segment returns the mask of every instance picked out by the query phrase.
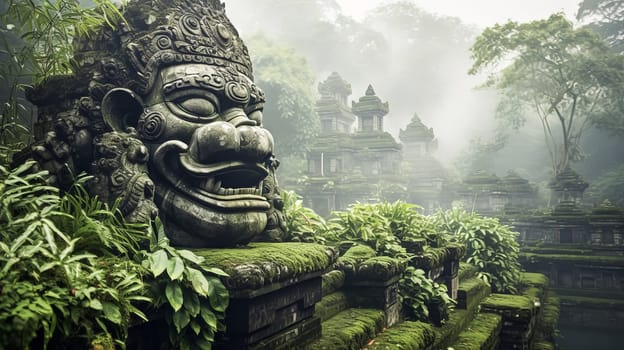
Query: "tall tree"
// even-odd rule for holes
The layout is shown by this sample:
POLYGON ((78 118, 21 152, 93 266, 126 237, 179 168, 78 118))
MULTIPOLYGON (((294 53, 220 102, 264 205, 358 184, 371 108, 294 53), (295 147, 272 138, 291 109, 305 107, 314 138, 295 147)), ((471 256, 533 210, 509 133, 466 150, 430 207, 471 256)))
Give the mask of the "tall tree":
POLYGON ((314 76, 305 59, 299 55, 291 48, 279 44, 263 35, 259 34, 248 40, 255 74, 255 82, 265 92, 267 99, 264 110, 263 124, 275 135, 276 145, 276 152, 280 155, 297 155, 302 157, 305 153, 308 142, 317 135, 320 128, 320 121, 315 111, 314 76))
POLYGON ((589 126, 610 127, 615 132, 624 132, 624 102, 621 97, 624 90, 624 56, 615 54, 593 31, 586 28, 575 29, 572 24, 560 14, 555 14, 546 19, 521 24, 512 21, 488 28, 481 33, 471 48, 473 64, 469 74, 489 73, 485 85, 499 89, 503 96, 501 103, 508 103, 512 100, 520 101, 525 113, 535 115, 542 124, 554 174, 558 174, 573 162, 581 159, 580 142, 583 133, 589 126))
POLYGON ((593 29, 596 30, 612 47, 620 52, 624 52, 624 0, 585 0, 580 3, 577 15, 577 19, 582 20, 588 20, 592 22, 588 25, 593 29))

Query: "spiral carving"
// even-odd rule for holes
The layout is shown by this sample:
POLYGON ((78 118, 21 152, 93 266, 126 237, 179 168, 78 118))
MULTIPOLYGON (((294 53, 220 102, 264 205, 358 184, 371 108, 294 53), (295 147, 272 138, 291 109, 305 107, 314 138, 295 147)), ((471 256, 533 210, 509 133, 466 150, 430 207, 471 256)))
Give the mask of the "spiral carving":
POLYGON ((164 117, 161 113, 157 112, 150 112, 140 118, 137 125, 137 130, 141 138, 148 140, 153 140, 157 139, 161 136, 165 129, 166 125, 166 121, 164 117))

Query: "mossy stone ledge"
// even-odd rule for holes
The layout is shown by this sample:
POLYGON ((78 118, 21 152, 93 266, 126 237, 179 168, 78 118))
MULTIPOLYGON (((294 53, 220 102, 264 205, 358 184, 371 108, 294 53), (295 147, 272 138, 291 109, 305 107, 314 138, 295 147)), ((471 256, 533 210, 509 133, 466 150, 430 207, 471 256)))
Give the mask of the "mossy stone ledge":
POLYGON ((414 350, 429 349, 433 343, 436 335, 433 329, 433 325, 417 321, 405 321, 380 333, 366 348, 369 350, 394 350, 398 349, 405 350, 414 350))
POLYGON ((222 278, 224 284, 230 292, 243 291, 259 291, 264 287, 274 284, 288 284, 294 279, 302 278, 308 274, 320 275, 328 269, 335 261, 337 257, 337 251, 330 247, 311 243, 251 243, 245 247, 235 248, 201 249, 195 249, 194 253, 205 258, 205 262, 207 266, 220 268, 230 276, 222 278))
POLYGON ((357 350, 361 349, 382 330, 385 325, 385 317, 383 311, 372 309, 348 309, 341 312, 322 324, 322 337, 305 348, 307 350, 357 350))
POLYGON ((499 341, 499 335, 502 325, 502 318, 499 314, 483 313, 478 313, 468 327, 460 334, 455 342, 451 347, 453 350, 492 350, 497 349, 499 341))

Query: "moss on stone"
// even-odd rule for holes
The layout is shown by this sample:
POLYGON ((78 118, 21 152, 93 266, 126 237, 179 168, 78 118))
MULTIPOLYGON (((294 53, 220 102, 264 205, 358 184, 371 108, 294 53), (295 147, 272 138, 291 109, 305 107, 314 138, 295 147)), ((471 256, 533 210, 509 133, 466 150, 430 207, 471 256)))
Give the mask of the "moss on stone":
POLYGON ((495 349, 498 342, 499 335, 502 325, 502 318, 499 314, 479 313, 475 317, 465 330, 461 332, 457 339, 451 347, 455 350, 488 350, 495 349))
POLYGON ((322 296, 328 295, 340 289, 344 284, 345 279, 345 275, 343 271, 339 270, 333 270, 329 272, 322 275, 322 296))
POLYGON ((284 281, 311 273, 324 271, 335 261, 336 253, 331 247, 309 243, 251 243, 247 246, 240 248, 196 249, 194 253, 205 258, 205 262, 207 266, 220 268, 230 276, 223 279, 224 284, 231 290, 257 289, 269 284, 284 281))
POLYGON ((350 258, 357 259, 362 261, 372 257, 376 256, 376 253, 374 249, 368 246, 359 244, 348 249, 345 253, 341 258, 350 258))
POLYGON ((554 350, 555 348, 554 344, 550 342, 544 341, 538 341, 540 342, 535 342, 533 345, 533 350, 554 350))
POLYGON ((381 331, 385 324, 385 319, 384 312, 380 310, 368 309, 349 309, 339 313, 330 319, 322 323, 322 337, 318 340, 310 344, 306 349, 311 350, 358 350, 362 348, 381 331))
POLYGON ((476 277, 474 277, 461 282, 458 288, 457 303, 458 301, 457 308, 461 309, 475 310, 481 301, 491 293, 491 287, 481 279, 476 277))
POLYGON ((431 324, 420 322, 405 321, 389 329, 378 335, 370 345, 366 347, 369 350, 394 350, 398 349, 405 350, 416 350, 425 349, 432 345, 435 339, 435 333, 431 324))
POLYGON ((438 248, 428 248, 424 253, 413 256, 410 262, 410 266, 417 268, 422 269, 426 271, 442 266, 449 256, 448 250, 444 247, 438 248))
POLYGON ((368 246, 358 244, 350 248, 338 259, 336 264, 336 268, 344 272, 346 278, 353 278, 356 274, 359 268, 360 264, 369 259, 376 256, 375 250, 368 246))
POLYGON ((475 276, 479 270, 476 266, 465 262, 460 262, 459 265, 458 277, 460 282, 471 278, 475 276))
POLYGON ((358 266, 356 274, 354 277, 358 280, 377 281, 385 281, 401 274, 405 268, 405 264, 400 260, 385 256, 378 256, 366 260, 358 266))
POLYGON ((492 294, 481 303, 481 308, 482 312, 488 312, 501 314, 507 320, 529 321, 534 316, 535 308, 534 302, 529 297, 518 295, 496 294, 492 294))
POLYGON ((544 290, 536 287, 528 287, 523 290, 521 294, 529 298, 534 301, 540 301, 542 298, 544 290))
POLYGON ((459 310, 457 309, 449 314, 449 319, 440 327, 434 327, 433 329, 436 335, 433 347, 433 349, 445 349, 451 345, 452 343, 467 326, 471 322, 475 316, 475 312, 468 310, 459 310))
POLYGON ((341 292, 336 292, 322 298, 322 300, 315 304, 315 315, 320 317, 321 321, 325 321, 329 319, 340 312, 347 309, 349 306, 349 302, 347 297, 345 293, 341 292))
POLYGON ((543 274, 539 273, 525 272, 521 273, 521 283, 530 286, 538 287, 543 289, 547 287, 549 283, 549 280, 547 276, 543 274))
POLYGON ((565 304, 572 305, 575 307, 584 306, 595 308, 606 309, 611 309, 624 310, 624 300, 620 298, 601 298, 581 296, 561 295, 559 298, 561 304, 565 304))
POLYGON ((548 297, 545 301, 542 307, 541 317, 538 321, 537 330, 546 337, 553 337, 557 330, 557 326, 559 318, 560 307, 559 306, 560 302, 558 297, 552 292, 550 292, 548 297))
POLYGON ((591 265, 604 265, 620 267, 624 267, 624 256, 609 256, 587 255, 549 254, 519 253, 520 262, 524 264, 553 263, 551 262, 564 263, 581 263, 591 265))

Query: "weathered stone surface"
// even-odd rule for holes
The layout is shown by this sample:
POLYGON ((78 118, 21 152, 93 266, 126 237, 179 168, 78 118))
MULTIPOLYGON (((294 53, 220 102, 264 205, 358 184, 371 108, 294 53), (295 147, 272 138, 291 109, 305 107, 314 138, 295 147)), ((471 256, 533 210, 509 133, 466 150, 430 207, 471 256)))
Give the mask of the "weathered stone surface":
POLYGON ((253 82, 251 62, 245 45, 225 14, 224 4, 216 0, 156 0, 148 2, 133 0, 123 6, 123 15, 127 21, 113 26, 104 26, 96 35, 78 39, 75 54, 76 69, 72 76, 54 77, 31 91, 29 98, 39 108, 35 127, 35 142, 29 152, 51 175, 51 182, 60 187, 71 185, 73 175, 85 172, 95 176, 88 186, 90 194, 99 196, 110 204, 118 200, 125 216, 132 221, 146 222, 158 214, 173 245, 192 247, 223 247, 244 244, 259 236, 280 240, 284 226, 281 200, 275 174, 278 163, 273 153, 273 136, 261 125, 265 95, 253 82))
POLYGON ((208 265, 220 268, 230 275, 223 279, 224 284, 233 296, 243 296, 262 295, 269 291, 284 287, 294 283, 302 278, 307 278, 319 276, 333 264, 337 256, 337 252, 331 247, 310 243, 266 243, 254 242, 245 247, 237 248, 199 249, 193 250, 196 254, 205 258, 208 265))

